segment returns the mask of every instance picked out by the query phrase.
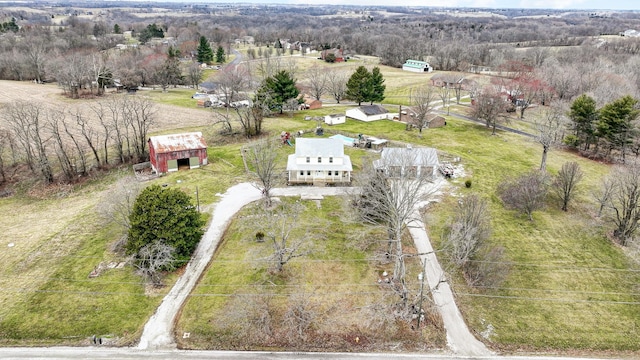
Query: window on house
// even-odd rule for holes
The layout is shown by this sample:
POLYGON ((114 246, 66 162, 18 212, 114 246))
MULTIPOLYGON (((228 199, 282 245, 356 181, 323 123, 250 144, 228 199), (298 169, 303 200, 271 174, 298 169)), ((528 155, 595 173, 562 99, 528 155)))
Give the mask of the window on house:
POLYGON ((328 175, 331 176, 332 175, 332 171, 328 171, 328 175))
POLYGON ((333 163, 333 157, 329 157, 329 163, 333 163))
POLYGON ((310 170, 308 170, 307 173, 308 176, 312 175, 311 174, 310 170))
POLYGON ((318 158, 317 162, 320 163, 321 163, 322 159, 323 158, 319 157, 318 158))
POLYGON ((304 175, 304 171, 300 171, 300 175, 304 175))
POLYGON ((310 163, 310 157, 306 157, 306 163, 310 163))

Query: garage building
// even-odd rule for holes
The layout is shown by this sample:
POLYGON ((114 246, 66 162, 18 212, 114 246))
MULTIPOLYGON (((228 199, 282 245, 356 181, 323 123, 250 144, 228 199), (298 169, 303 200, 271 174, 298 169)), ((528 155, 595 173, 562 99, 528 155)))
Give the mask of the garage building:
POLYGON ((150 161, 152 168, 155 173, 160 174, 176 171, 180 168, 186 168, 193 169, 207 164, 207 146, 201 132, 195 132, 191 133, 184 133, 149 137, 149 142, 150 161))

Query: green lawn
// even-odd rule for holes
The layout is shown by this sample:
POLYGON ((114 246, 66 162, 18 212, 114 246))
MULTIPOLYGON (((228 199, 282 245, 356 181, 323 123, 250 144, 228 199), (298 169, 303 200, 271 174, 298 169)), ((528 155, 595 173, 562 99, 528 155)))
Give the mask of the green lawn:
MULTIPOLYGON (((567 213, 558 210, 560 205, 550 196, 547 209, 535 212, 533 223, 518 213, 505 210, 495 192, 501 180, 539 167, 542 147, 530 139, 501 131, 495 136, 484 126, 448 117, 446 127, 406 132, 404 124, 391 121, 361 122, 349 119, 344 125, 326 126, 325 137, 337 132, 353 136, 361 133, 403 143, 435 147, 445 159, 459 158, 466 174, 450 181, 452 188, 426 213, 428 229, 436 248, 441 246, 441 235, 459 195, 476 192, 489 199, 493 229, 490 244, 503 247, 512 267, 508 280, 497 289, 473 289, 466 286, 460 273, 448 265, 444 254, 439 257, 449 271, 458 302, 471 328, 478 333, 494 328, 487 341, 496 349, 514 350, 640 350, 640 296, 637 290, 640 277, 637 264, 631 263, 623 249, 612 244, 605 235, 612 227, 593 216, 597 210, 591 195, 610 167, 555 148, 548 157, 548 171, 554 175, 565 161, 577 161, 585 173, 582 191, 567 213), (467 178, 473 182, 469 190, 462 185, 467 178)), ((148 292, 131 267, 108 270, 96 279, 87 276, 98 264, 122 261, 110 249, 120 236, 118 229, 100 220, 94 211, 104 191, 112 185, 115 178, 129 174, 129 168, 75 187, 68 195, 64 186, 37 197, 25 186, 13 197, 0 199, 0 227, 5 235, 0 256, 0 279, 4 290, 0 296, 0 344, 86 344, 92 334, 110 338, 119 345, 132 343, 168 288, 148 292)), ((189 302, 178 325, 178 334, 192 332, 190 340, 179 339, 185 347, 221 349, 237 328, 220 328, 220 315, 229 316, 246 298, 237 295, 236 289, 258 291, 271 281, 278 286, 274 316, 281 316, 288 295, 285 284, 307 289, 314 294, 329 291, 319 285, 318 279, 331 282, 350 283, 368 290, 372 275, 382 270, 361 259, 371 256, 371 249, 350 247, 357 231, 365 231, 361 224, 345 223, 348 207, 339 199, 324 199, 319 210, 314 202, 304 202, 307 208, 305 224, 322 239, 308 259, 293 263, 287 278, 275 278, 248 258, 266 249, 249 240, 256 230, 246 231, 242 224, 246 217, 237 219, 228 231, 212 265, 189 302)), ((200 169, 169 174, 151 182, 182 188, 207 210, 230 185, 247 180, 239 148, 248 141, 241 136, 230 139, 217 134, 217 126, 202 128, 209 144, 209 165, 200 169)), ((317 123, 304 118, 345 111, 343 105, 265 119, 264 128, 267 136, 277 137, 282 131, 314 130, 317 123)), ((344 332, 342 340, 330 339, 340 349, 351 351, 364 349, 354 345, 352 334, 363 333, 370 339, 379 339, 347 321, 351 318, 323 323, 313 331, 326 331, 330 326, 344 332)), ((194 108, 193 90, 174 89, 150 92, 155 101, 194 108)), ((414 80, 389 71, 389 90, 410 86, 414 80)), ((360 301, 335 295, 335 299, 356 317, 360 301)), ((423 333, 429 346, 445 346, 441 331, 423 333)), ((357 171, 367 153, 356 149, 346 149, 357 171)), ((415 336, 394 328, 398 341, 416 340, 415 336)), ((282 165, 293 148, 281 146, 282 165)), ((530 108, 525 114, 525 127, 535 113, 530 108)), ((256 339, 253 348, 271 348, 256 339)), ((242 342, 230 343, 227 348, 242 348, 242 342)), ((288 348, 286 343, 273 343, 273 348, 288 348)), ((322 349, 321 344, 311 342, 311 349, 322 349)), ((420 268, 411 266, 412 279, 420 268)), ((175 275, 166 280, 169 286, 175 281, 175 275)), ((406 96, 398 89, 398 97, 406 96)))
MULTIPOLYGON (((305 256, 294 259, 286 265, 282 273, 273 272, 267 259, 272 252, 269 240, 262 243, 255 241, 255 233, 263 228, 254 207, 262 204, 250 205, 241 212, 228 229, 214 260, 184 307, 176 330, 178 334, 189 334, 188 338, 178 337, 180 348, 205 349, 313 350, 350 351, 384 350, 393 343, 396 348, 411 351, 445 346, 445 337, 442 328, 431 324, 425 327, 420 338, 417 332, 408 330, 408 324, 391 320, 386 315, 380 314, 381 318, 372 317, 384 303, 387 307, 399 299, 377 283, 381 273, 394 265, 371 260, 384 246, 384 231, 352 221, 348 201, 343 198, 328 197, 320 201, 303 201, 297 198, 282 198, 287 209, 301 203, 305 210, 290 229, 294 240, 305 239, 308 245, 305 256), (287 323, 287 309, 301 307, 312 320, 311 326, 300 333, 287 323)), ((412 258, 408 263, 410 271, 418 273, 420 266, 412 258)), ((413 293, 417 293, 417 282, 409 282, 413 293)), ((411 251, 411 241, 407 239, 407 249, 411 251)))

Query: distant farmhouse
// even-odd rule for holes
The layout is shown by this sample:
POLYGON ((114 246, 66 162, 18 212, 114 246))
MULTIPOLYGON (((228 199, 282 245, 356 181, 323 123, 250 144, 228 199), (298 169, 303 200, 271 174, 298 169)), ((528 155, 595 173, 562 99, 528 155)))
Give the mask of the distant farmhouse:
POLYGON ((424 61, 414 60, 409 59, 402 65, 402 70, 406 71, 417 72, 431 72, 433 71, 433 67, 428 63, 424 61))
POLYGON ((197 168, 207 164, 208 160, 207 155, 207 146, 201 132, 195 132, 191 133, 186 133, 156 136, 150 137, 148 141, 151 167, 156 174, 164 174, 170 172, 177 171, 181 167, 189 169, 197 168))

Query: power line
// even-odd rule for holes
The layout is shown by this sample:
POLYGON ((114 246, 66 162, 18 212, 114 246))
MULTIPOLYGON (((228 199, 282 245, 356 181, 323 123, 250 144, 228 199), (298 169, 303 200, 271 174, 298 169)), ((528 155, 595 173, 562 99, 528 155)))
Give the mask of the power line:
POLYGON ((515 296, 501 295, 476 294, 466 293, 458 293, 457 291, 456 295, 474 297, 494 298, 501 299, 523 300, 528 301, 542 301, 555 302, 578 303, 597 303, 610 304, 633 305, 640 305, 640 302, 626 301, 602 300, 595 300, 573 299, 544 298, 515 296))

